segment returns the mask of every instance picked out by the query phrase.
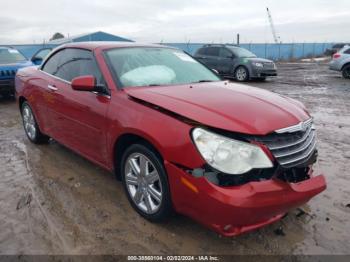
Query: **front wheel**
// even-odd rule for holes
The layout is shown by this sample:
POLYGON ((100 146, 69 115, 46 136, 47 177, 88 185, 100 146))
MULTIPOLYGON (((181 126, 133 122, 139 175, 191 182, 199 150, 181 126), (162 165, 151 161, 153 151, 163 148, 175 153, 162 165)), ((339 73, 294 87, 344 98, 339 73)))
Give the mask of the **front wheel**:
POLYGON ((23 122, 24 129, 26 134, 30 141, 36 144, 46 143, 49 141, 49 137, 43 134, 40 130, 32 110, 28 102, 24 102, 21 107, 21 111, 23 122))
POLYGON ((171 214, 172 208, 170 193, 166 172, 163 166, 162 161, 158 155, 150 147, 140 144, 133 144, 125 152, 122 158, 121 165, 122 182, 129 201, 133 208, 143 217, 153 222, 157 222, 165 220, 171 214))
POLYGON ((235 71, 235 79, 240 82, 244 82, 248 80, 249 78, 249 73, 246 67, 242 66, 239 66, 235 71))
POLYGON ((346 65, 342 70, 342 74, 344 78, 349 79, 350 79, 350 65, 346 65))

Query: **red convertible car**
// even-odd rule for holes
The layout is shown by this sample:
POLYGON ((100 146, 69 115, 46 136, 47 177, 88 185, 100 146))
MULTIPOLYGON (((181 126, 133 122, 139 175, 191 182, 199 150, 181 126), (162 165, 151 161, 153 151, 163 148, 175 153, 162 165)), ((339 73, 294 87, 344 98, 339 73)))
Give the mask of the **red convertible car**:
POLYGON ((53 50, 40 67, 31 67, 19 70, 16 77, 16 94, 23 120, 24 129, 30 141, 43 144, 52 138, 97 164, 113 172, 121 179, 132 207, 141 215, 152 222, 166 219, 174 211, 188 216, 225 236, 231 236, 255 229, 278 220, 290 209, 302 205, 326 188, 324 176, 313 173, 312 166, 317 157, 315 130, 310 115, 299 101, 260 89, 221 80, 215 73, 180 50, 164 46, 129 43, 91 42, 68 44, 53 50))

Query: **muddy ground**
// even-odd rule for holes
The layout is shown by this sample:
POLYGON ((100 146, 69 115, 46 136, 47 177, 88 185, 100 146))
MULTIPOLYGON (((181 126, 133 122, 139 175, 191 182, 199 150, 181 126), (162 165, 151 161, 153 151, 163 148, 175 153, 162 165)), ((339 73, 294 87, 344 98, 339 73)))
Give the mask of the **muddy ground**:
POLYGON ((319 160, 316 166, 317 171, 325 174, 328 181, 328 189, 301 208, 306 212, 304 213, 297 209, 291 211, 287 217, 280 221, 257 231, 232 238, 224 238, 185 217, 178 215, 165 224, 152 224, 138 216, 129 205, 119 182, 109 173, 92 164, 59 144, 52 142, 48 145, 37 146, 29 143, 23 131, 17 106, 14 101, 0 99, 0 254, 350 254, 350 81, 341 78, 340 74, 328 71, 326 64, 305 63, 279 64, 279 76, 264 83, 254 81, 250 84, 299 99, 308 107, 314 117, 318 133, 319 160))

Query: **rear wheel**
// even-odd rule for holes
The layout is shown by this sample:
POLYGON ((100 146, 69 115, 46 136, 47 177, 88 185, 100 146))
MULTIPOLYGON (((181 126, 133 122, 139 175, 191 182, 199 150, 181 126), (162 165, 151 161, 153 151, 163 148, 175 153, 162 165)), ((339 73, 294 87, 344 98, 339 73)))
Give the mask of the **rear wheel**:
POLYGON ((167 176, 160 157, 149 147, 139 144, 135 144, 127 148, 122 158, 121 165, 122 182, 129 201, 132 206, 140 215, 149 220, 155 222, 163 221, 171 215, 172 207, 170 193, 167 176))
POLYGON ((344 78, 350 79, 350 65, 346 65, 342 70, 342 74, 344 78))
POLYGON ((46 143, 49 141, 49 137, 43 134, 40 130, 32 110, 28 102, 24 102, 22 105, 21 110, 23 122, 24 129, 26 134, 30 141, 36 144, 46 143))
POLYGON ((248 80, 249 78, 249 73, 246 67, 242 66, 239 66, 235 71, 235 79, 240 82, 244 82, 248 80))

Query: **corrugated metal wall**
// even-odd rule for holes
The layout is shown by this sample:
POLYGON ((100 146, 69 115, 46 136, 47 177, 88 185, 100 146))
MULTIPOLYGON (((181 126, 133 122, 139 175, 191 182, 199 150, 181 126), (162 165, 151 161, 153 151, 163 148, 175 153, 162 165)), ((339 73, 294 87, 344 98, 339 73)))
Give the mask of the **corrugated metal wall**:
MULTIPOLYGON (((259 57, 266 58, 273 60, 288 60, 304 58, 309 57, 314 57, 323 55, 324 51, 329 48, 334 44, 330 43, 297 43, 275 44, 255 44, 241 44, 240 46, 247 49, 252 51, 254 53, 259 57)), ((190 44, 182 43, 162 43, 165 45, 172 46, 183 50, 193 55, 197 49, 204 45, 204 43, 188 43, 190 44)))
MULTIPOLYGON (((291 44, 241 44, 241 47, 245 48, 250 50, 258 56, 263 58, 267 58, 273 60, 287 60, 298 59, 308 57, 312 57, 321 56, 327 48, 331 47, 334 44, 328 43, 295 43, 291 44)), ((27 58, 31 58, 34 53, 38 50, 44 47, 49 47, 53 48, 58 45, 42 44, 37 44, 35 45, 10 45, 22 52, 27 58)), ((181 43, 163 43, 163 45, 172 46, 183 50, 193 55, 197 49, 204 45, 204 43, 195 43, 191 44, 181 43)), ((86 41, 89 39, 81 39, 86 41)))

